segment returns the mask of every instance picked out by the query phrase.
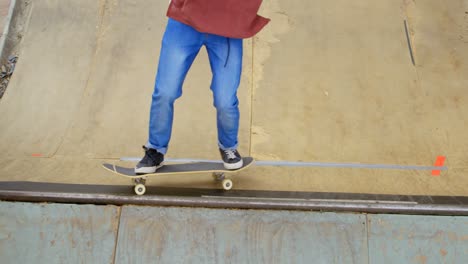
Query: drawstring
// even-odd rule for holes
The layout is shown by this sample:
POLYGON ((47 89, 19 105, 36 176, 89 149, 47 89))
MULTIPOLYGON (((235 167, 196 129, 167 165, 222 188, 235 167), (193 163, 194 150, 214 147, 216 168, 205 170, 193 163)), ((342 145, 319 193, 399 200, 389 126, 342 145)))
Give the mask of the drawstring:
POLYGON ((230 53, 230 38, 225 38, 227 39, 228 47, 228 51, 224 67, 226 67, 229 59, 230 53))

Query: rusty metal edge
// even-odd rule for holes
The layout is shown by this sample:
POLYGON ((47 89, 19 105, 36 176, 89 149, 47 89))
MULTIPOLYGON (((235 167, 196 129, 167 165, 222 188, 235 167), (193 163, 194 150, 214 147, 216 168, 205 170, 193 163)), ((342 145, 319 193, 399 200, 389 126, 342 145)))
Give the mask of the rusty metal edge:
POLYGON ((144 196, 101 194, 71 193, 51 192, 17 191, 8 191, 2 190, 0 193, 0 200, 8 201, 27 202, 70 203, 108 205, 137 205, 160 206, 198 207, 213 208, 236 209, 288 210, 299 210, 333 212, 370 213, 379 213, 420 215, 468 216, 468 206, 462 205, 413 204, 377 202, 367 203, 348 201, 315 201, 311 200, 275 199, 274 200, 262 198, 251 199, 231 197, 227 199, 220 197, 191 197, 150 195, 144 196))

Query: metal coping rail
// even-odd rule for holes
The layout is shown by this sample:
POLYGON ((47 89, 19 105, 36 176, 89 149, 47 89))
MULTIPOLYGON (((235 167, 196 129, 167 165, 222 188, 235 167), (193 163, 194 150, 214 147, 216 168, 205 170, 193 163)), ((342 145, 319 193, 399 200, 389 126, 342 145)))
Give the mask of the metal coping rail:
POLYGON ((281 199, 255 198, 204 196, 200 197, 168 196, 149 195, 143 196, 89 193, 40 192, 36 191, 6 190, 0 190, 0 200, 11 201, 36 202, 79 203, 93 204, 132 205, 173 206, 236 209, 291 210, 326 211, 337 212, 380 213, 388 213, 418 215, 435 215, 468 216, 468 206, 464 205, 444 204, 423 204, 403 202, 385 201, 370 201, 366 202, 349 200, 317 199, 281 199))

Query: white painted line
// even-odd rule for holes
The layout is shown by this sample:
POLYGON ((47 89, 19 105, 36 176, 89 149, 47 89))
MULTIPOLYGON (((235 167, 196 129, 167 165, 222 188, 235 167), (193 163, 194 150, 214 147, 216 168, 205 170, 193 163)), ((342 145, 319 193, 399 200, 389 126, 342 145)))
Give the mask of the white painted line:
MULTIPOLYGON (((383 169, 406 170, 434 170, 445 171, 449 169, 445 166, 429 166, 407 165, 381 164, 369 164, 347 163, 335 163, 313 162, 305 162, 283 161, 255 161, 254 164, 256 166, 268 166, 291 167, 309 167, 332 168, 346 168, 369 169, 383 169)), ((205 162, 209 162, 222 163, 221 160, 190 159, 171 159, 169 158, 164 161, 170 163, 182 163, 205 162)), ((119 160, 125 161, 138 162, 141 158, 128 157, 124 157, 119 160)))

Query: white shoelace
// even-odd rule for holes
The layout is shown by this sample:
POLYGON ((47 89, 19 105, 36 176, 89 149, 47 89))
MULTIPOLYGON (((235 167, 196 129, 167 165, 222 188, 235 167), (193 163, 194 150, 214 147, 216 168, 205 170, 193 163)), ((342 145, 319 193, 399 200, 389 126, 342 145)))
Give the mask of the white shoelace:
POLYGON ((235 151, 231 150, 224 150, 225 154, 227 155, 228 159, 235 159, 237 158, 235 154, 235 151))

